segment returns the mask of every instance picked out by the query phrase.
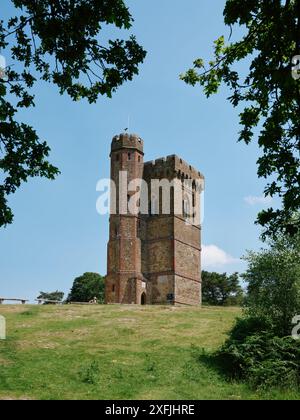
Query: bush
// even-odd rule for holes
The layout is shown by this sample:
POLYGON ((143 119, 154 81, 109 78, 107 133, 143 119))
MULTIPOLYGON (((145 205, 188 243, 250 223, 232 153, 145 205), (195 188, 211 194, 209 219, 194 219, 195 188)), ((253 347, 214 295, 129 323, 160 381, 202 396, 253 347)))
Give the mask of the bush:
POLYGON ((299 374, 298 370, 293 362, 289 362, 281 360, 265 360, 260 364, 256 367, 251 368, 249 372, 249 380, 251 385, 255 388, 261 388, 266 389, 279 387, 282 388, 288 388, 293 389, 299 387, 299 374))
POLYGON ((217 356, 224 368, 231 377, 237 379, 247 379, 255 388, 282 387, 299 387, 300 383, 300 343, 290 337, 275 337, 272 326, 267 319, 246 317, 238 320, 229 337, 221 349, 217 352, 217 356))
POLYGON ((217 353, 218 361, 231 378, 245 379, 256 388, 263 387, 300 387, 300 342, 294 340, 291 336, 293 325, 292 319, 300 312, 300 236, 295 237, 280 237, 275 240, 271 241, 268 249, 264 249, 259 252, 249 252, 245 259, 248 263, 248 269, 242 277, 248 284, 247 296, 245 300, 244 318, 238 319, 223 347, 217 353))

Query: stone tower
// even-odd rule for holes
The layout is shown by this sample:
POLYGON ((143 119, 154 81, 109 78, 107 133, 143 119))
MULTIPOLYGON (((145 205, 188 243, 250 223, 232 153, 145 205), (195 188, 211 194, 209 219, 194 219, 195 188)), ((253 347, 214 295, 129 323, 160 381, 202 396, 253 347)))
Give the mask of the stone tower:
POLYGON ((108 247, 108 272, 106 280, 106 303, 200 305, 201 301, 201 225, 195 214, 195 209, 200 208, 200 195, 204 188, 204 178, 201 173, 175 155, 144 163, 143 141, 136 135, 123 134, 113 138, 111 150, 111 178, 116 187, 115 209, 110 216, 110 237, 108 247), (135 193, 144 189, 146 193, 146 205, 135 213, 128 211, 128 204, 135 193), (133 185, 132 193, 127 192, 128 185, 137 179, 142 180, 142 185, 133 185), (166 200, 164 188, 169 185, 169 210, 164 207, 166 200), (153 181, 160 183, 154 192, 153 181))
POLYGON ((110 237, 108 247, 108 274, 106 280, 106 302, 111 303, 141 303, 142 295, 142 290, 145 286, 141 270, 141 241, 138 235, 139 221, 140 217, 139 214, 131 214, 128 210, 128 203, 131 195, 127 193, 126 183, 128 184, 136 179, 142 179, 143 175, 143 142, 139 136, 135 135, 122 134, 113 138, 110 157, 111 159, 111 178, 114 182, 116 186, 115 214, 110 214, 110 237))

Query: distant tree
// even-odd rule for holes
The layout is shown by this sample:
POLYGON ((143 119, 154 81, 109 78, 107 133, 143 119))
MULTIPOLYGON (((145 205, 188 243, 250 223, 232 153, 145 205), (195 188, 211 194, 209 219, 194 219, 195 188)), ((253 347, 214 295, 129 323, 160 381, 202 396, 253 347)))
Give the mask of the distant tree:
POLYGON ((66 302, 89 302, 96 297, 99 303, 104 303, 105 283, 104 277, 96 273, 86 273, 81 276, 75 279, 72 288, 66 302))
POLYGON ((204 271, 202 273, 202 291, 203 303, 216 306, 231 306, 241 305, 243 302, 243 291, 240 285, 238 272, 229 276, 225 273, 221 274, 213 272, 212 273, 204 271))
POLYGON ((269 236, 276 237, 279 233, 296 234, 300 229, 300 187, 300 161, 299 157, 300 145, 300 75, 299 71, 300 53, 300 0, 225 0, 224 21, 230 32, 230 39, 236 26, 241 34, 236 41, 226 41, 224 35, 215 41, 213 59, 206 63, 200 58, 195 60, 193 67, 180 77, 191 86, 201 85, 207 97, 218 92, 221 84, 228 86, 230 91, 229 100, 232 105, 241 109, 240 118, 241 129, 239 139, 247 144, 257 137, 262 154, 258 161, 258 176, 270 180, 265 189, 265 196, 278 196, 283 203, 278 209, 270 208, 261 212, 258 216, 257 222, 265 228, 263 237, 269 236))
POLYGON ((277 336, 291 335, 292 321, 295 316, 300 314, 300 234, 293 238, 287 237, 282 237, 270 242, 269 248, 256 252, 249 252, 245 258, 248 263, 248 268, 245 274, 241 275, 248 284, 248 294, 246 300, 246 308, 249 315, 254 317, 265 318, 272 324, 277 336))
POLYGON ((17 113, 21 110, 35 106, 33 86, 39 79, 56 85, 61 95, 66 93, 75 101, 85 98, 92 104, 101 96, 109 97, 125 82, 131 80, 138 72, 139 64, 143 62, 146 54, 133 35, 128 40, 108 38, 105 29, 108 25, 114 29, 130 30, 133 19, 123 0, 11 0, 16 10, 8 21, 0 20, 0 52, 7 57, 5 69, 0 61, 0 218, 0 227, 13 222, 13 214, 7 203, 9 195, 15 193, 18 188, 31 177, 44 177, 52 180, 59 174, 59 170, 48 162, 50 149, 47 143, 40 139, 34 128, 20 121, 17 113))
MULTIPOLYGON (((37 299, 40 299, 48 301, 56 301, 60 302, 63 300, 64 294, 65 293, 58 291, 54 291, 56 292, 49 292, 51 293, 44 292, 40 292, 40 294, 37 299)), ((44 303, 47 304, 49 303, 44 303)))

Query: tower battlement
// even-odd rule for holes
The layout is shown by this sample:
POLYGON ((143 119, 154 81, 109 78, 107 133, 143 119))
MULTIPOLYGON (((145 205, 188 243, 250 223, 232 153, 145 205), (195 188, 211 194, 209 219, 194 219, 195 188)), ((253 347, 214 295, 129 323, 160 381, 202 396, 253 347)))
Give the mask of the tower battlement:
POLYGON ((204 180, 204 176, 203 174, 176 155, 169 155, 169 156, 151 161, 145 163, 144 165, 146 177, 155 176, 160 178, 165 177, 170 177, 166 174, 170 174, 175 177, 194 180, 204 180))
POLYGON ((133 134, 123 133, 122 134, 115 136, 112 141, 111 150, 113 152, 123 149, 128 149, 137 150, 143 153, 144 145, 144 143, 142 139, 137 134, 133 134))

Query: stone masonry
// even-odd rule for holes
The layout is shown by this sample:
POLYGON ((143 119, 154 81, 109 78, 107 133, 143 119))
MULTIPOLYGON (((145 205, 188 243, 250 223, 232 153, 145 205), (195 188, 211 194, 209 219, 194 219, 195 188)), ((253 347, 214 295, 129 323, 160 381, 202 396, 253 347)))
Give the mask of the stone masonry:
POLYGON ((144 163, 144 143, 138 135, 122 134, 113 138, 111 149, 111 178, 116 186, 116 198, 110 200, 115 203, 116 211, 111 212, 108 249, 108 272, 106 278, 106 304, 154 304, 201 305, 201 229, 200 222, 187 221, 186 214, 190 208, 200 207, 200 194, 204 184, 204 178, 202 174, 178 157, 174 155, 151 162, 144 163), (180 213, 175 205, 174 189, 170 192, 171 203, 169 212, 163 211, 162 199, 163 195, 163 188, 159 188, 159 194, 154 196, 151 187, 152 180, 166 180, 170 182, 177 180, 182 186, 182 204, 180 213), (143 185, 147 186, 148 207, 149 211, 138 211, 133 214, 127 211, 130 200, 136 193, 142 194, 143 185), (145 183, 137 186, 136 190, 125 195, 121 193, 121 173, 126 175, 128 185, 131 181, 139 179, 145 183), (185 181, 189 181, 188 188, 185 181), (200 189, 195 185, 202 185, 200 189))

